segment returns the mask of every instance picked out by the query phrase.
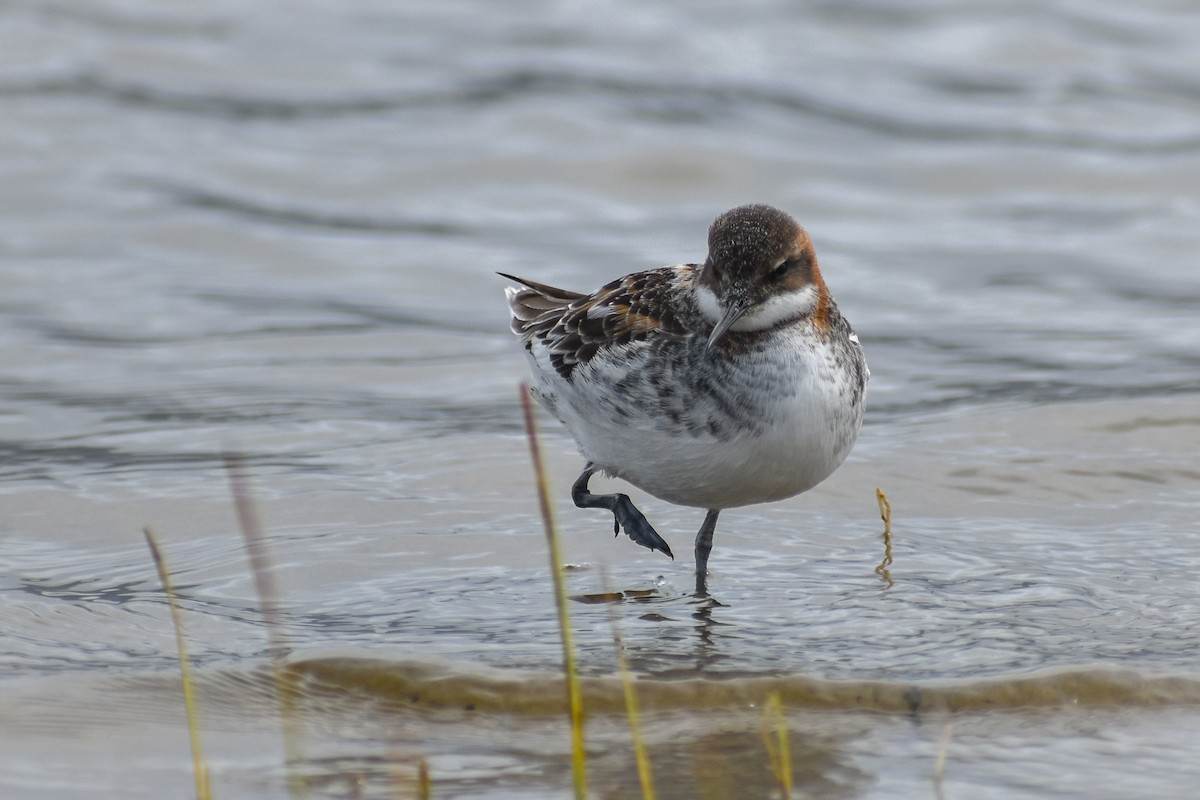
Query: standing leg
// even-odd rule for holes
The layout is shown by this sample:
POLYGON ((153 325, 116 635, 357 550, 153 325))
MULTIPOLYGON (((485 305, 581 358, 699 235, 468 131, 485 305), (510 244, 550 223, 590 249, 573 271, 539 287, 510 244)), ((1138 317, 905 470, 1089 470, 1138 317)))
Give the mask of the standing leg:
POLYGON ((720 509, 709 509, 704 521, 696 536, 695 545, 696 595, 707 596, 707 564, 712 545, 715 528, 720 509))
POLYGON ((667 543, 659 535, 635 506, 627 495, 621 493, 604 495, 592 495, 588 488, 589 479, 596 471, 595 464, 588 463, 572 488, 572 499, 579 508, 604 508, 614 513, 614 533, 619 533, 622 526, 633 541, 652 550, 659 550, 673 559, 673 555, 667 543))

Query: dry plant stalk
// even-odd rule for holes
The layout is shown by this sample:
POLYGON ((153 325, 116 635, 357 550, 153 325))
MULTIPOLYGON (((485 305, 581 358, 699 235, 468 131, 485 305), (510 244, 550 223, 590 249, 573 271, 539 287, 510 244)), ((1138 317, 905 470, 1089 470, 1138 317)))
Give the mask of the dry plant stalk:
POLYGON ((143 531, 168 602, 176 640, 186 717, 192 756, 197 800, 212 800, 209 771, 203 756, 199 719, 193 684, 191 679, 181 615, 170 578, 169 566, 155 535, 149 527, 144 527, 143 531))
POLYGON ((943 797, 943 783, 946 761, 953 732, 953 722, 948 722, 944 728, 938 752, 936 756, 933 768, 933 781, 935 796, 939 800, 943 797))
POLYGON ((771 764, 772 770, 778 783, 781 795, 786 800, 792 798, 793 778, 791 768, 791 758, 787 722, 779 692, 774 692, 769 695, 764 706, 760 730, 771 764), (774 722, 774 737, 771 729, 774 722))
POLYGON ((418 796, 419 800, 431 800, 432 796, 432 787, 427 760, 423 757, 418 760, 418 796))
POLYGON ((302 758, 300 744, 300 722, 296 705, 300 695, 296 677, 285 665, 288 643, 274 579, 273 563, 265 540, 244 466, 244 459, 239 453, 225 453, 224 460, 239 524, 246 546, 267 638, 268 653, 271 659, 277 700, 279 707, 282 733, 290 793, 297 797, 306 795, 305 784, 298 770, 302 758))
MULTIPOLYGON (((641 735, 640 718, 635 682, 624 655, 624 647, 614 602, 607 606, 620 678, 623 690, 627 716, 643 800, 657 800, 650 761, 641 735)), ((613 594, 609 588, 606 573, 603 577, 604 590, 606 594, 613 594)), ((622 592, 615 595, 624 597, 622 592)))
POLYGON ((881 518, 884 523, 883 538, 885 549, 884 557, 880 564, 875 568, 875 573, 881 576, 887 583, 890 589, 894 584, 889 568, 893 561, 891 522, 892 511, 890 502, 882 490, 877 487, 876 496, 881 518))
POLYGON ((576 800, 587 800, 586 756, 584 744, 582 699, 578 673, 573 650, 573 644, 557 529, 550 500, 549 485, 541 454, 531 396, 528 385, 522 382, 520 392, 527 434, 537 487, 541 514, 549 547, 549 556, 561 636, 571 729, 574 794, 576 800))

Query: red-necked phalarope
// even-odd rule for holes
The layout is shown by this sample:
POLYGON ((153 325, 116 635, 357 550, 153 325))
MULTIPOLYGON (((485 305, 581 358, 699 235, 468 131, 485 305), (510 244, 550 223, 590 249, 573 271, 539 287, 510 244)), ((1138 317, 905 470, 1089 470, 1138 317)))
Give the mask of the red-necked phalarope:
POLYGON ((706 593, 707 563, 718 514, 722 509, 783 499, 811 489, 835 471, 851 450, 861 426, 868 369, 858 337, 840 313, 823 280, 808 234, 788 214, 766 205, 746 205, 719 216, 710 227, 705 263, 676 265, 625 275, 588 296, 504 274, 525 288, 507 288, 513 331, 523 340, 532 366, 535 397, 570 430, 587 464, 571 491, 579 508, 605 507, 635 542, 673 557, 672 551, 625 494, 591 494, 587 483, 597 470, 621 479, 671 503, 708 509, 695 541, 697 593, 706 593))

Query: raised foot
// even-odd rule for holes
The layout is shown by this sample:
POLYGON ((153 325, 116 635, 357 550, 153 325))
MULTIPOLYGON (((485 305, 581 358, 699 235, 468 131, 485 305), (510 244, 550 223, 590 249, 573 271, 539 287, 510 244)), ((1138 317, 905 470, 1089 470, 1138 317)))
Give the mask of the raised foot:
POLYGON ((674 559, 673 554, 668 544, 655 530, 627 496, 623 494, 616 494, 612 510, 615 518, 615 533, 623 527, 627 535, 636 543, 652 550, 660 551, 674 559))
POLYGON ((588 483, 595 470, 594 464, 589 463, 576 481, 572 488, 572 499, 579 508, 604 508, 614 513, 614 533, 619 533, 622 527, 630 538, 636 543, 652 550, 660 551, 674 559, 673 554, 668 544, 658 534, 632 502, 628 496, 620 493, 601 495, 592 494, 588 488, 588 483))

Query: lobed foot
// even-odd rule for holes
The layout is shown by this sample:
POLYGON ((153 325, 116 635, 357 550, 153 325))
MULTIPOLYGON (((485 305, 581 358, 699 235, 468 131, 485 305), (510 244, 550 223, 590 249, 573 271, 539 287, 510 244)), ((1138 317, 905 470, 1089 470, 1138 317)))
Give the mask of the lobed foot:
POLYGON ((612 509, 615 521, 614 533, 618 532, 623 527, 627 535, 636 543, 652 550, 661 551, 673 559, 673 554, 667 542, 660 536, 643 515, 634 505, 627 495, 622 494, 610 495, 615 498, 615 503, 612 509))
POLYGON ((594 465, 588 464, 572 488, 572 499, 579 508, 604 508, 614 513, 614 534, 619 533, 622 528, 634 542, 650 549, 660 551, 674 559, 673 554, 668 544, 656 531, 632 502, 626 494, 594 495, 588 489, 588 482, 595 471, 594 465))

